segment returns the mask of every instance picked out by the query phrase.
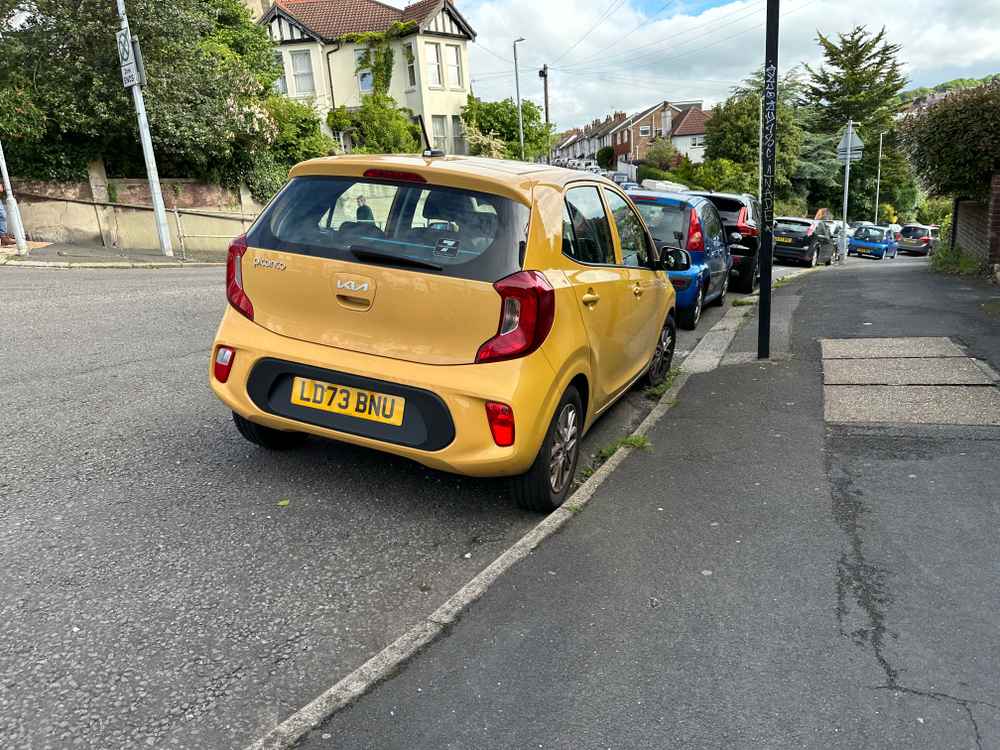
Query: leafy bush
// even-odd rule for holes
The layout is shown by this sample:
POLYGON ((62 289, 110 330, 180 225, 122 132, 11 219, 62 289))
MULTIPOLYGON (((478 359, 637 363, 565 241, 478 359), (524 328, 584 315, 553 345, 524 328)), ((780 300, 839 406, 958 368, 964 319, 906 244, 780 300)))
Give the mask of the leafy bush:
POLYGON ((810 215, 806 198, 798 195, 794 195, 788 198, 775 200, 774 211, 774 216, 806 217, 810 215))
POLYGON ((597 151, 596 158, 598 164, 602 169, 611 170, 617 165, 614 164, 615 160, 614 150, 611 146, 601 148, 597 151))
POLYGON ((948 244, 942 242, 931 257, 930 262, 932 269, 940 273, 955 275, 979 275, 985 272, 984 264, 978 259, 964 252, 957 244, 954 249, 948 244))
POLYGON ((392 98, 386 94, 372 93, 363 97, 361 107, 355 110, 349 110, 342 105, 328 114, 328 126, 335 132, 348 133, 353 142, 353 151, 357 153, 419 153, 421 149, 422 134, 419 125, 412 122, 409 110, 400 108, 392 98))
POLYGON ((658 168, 664 170, 668 170, 672 167, 677 156, 677 152, 668 138, 660 138, 653 143, 648 149, 646 157, 646 161, 658 168))
POLYGON ((902 142, 910 157, 916 172, 933 194, 983 198, 988 195, 992 175, 1000 170, 1000 140, 996 136, 996 123, 1000 121, 1000 79, 987 85, 953 94, 926 110, 920 110, 906 117, 901 126, 902 142))
POLYGON ((276 160, 290 166, 302 161, 335 153, 337 146, 336 141, 322 133, 319 117, 312 106, 278 95, 268 97, 265 108, 273 120, 276 128, 276 134, 270 150, 276 160))

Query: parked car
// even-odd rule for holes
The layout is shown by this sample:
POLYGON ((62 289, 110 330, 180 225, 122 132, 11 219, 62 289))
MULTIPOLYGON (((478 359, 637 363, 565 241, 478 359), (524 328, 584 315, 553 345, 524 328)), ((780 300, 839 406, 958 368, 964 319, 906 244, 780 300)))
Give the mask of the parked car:
POLYGON ((638 183, 627 181, 620 184, 620 187, 624 190, 628 191, 641 189, 641 187, 638 183))
POLYGON ((669 271, 668 275, 677 295, 678 322, 683 328, 695 329, 706 304, 723 305, 727 294, 732 260, 723 222, 715 206, 704 197, 683 193, 640 190, 629 192, 659 246, 669 248, 682 248, 691 255, 690 267, 680 270, 669 271))
POLYGON ((849 223, 850 229, 855 229, 859 227, 866 226, 875 226, 873 222, 867 221, 854 221, 849 223))
POLYGON ((820 263, 831 264, 836 251, 836 244, 824 221, 806 218, 779 217, 774 220, 774 259, 796 262, 812 267, 820 263))
POLYGON ((759 253, 761 210, 760 204, 756 197, 748 194, 736 194, 690 191, 691 195, 699 195, 709 200, 717 209, 723 222, 727 238, 740 235, 736 241, 743 251, 732 253, 733 262, 734 290, 751 294, 759 280, 759 253))
POLYGON ((607 173, 607 177, 620 186, 629 181, 629 177, 627 173, 623 172, 616 171, 612 171, 607 173))
POLYGON ((900 231, 900 237, 897 242, 898 251, 916 255, 932 255, 937 249, 939 242, 939 227, 914 224, 903 225, 900 231))
POLYGON ((894 233, 888 227, 868 226, 856 228, 849 240, 848 254, 875 258, 881 260, 887 258, 895 258, 898 252, 894 233))
POLYGON ((563 502, 572 484, 581 438, 597 417, 636 381, 663 382, 670 367, 676 341, 675 294, 663 271, 687 266, 691 256, 678 249, 664 261, 635 206, 613 183, 574 171, 466 157, 442 159, 357 155, 312 160, 294 167, 289 182, 243 236, 229 247, 226 280, 228 304, 215 339, 209 376, 212 390, 233 412, 237 429, 247 440, 273 450, 298 446, 305 433, 352 443, 407 457, 430 467, 467 475, 512 477, 512 494, 524 508, 549 511, 563 502), (357 197, 365 196, 375 220, 356 220, 357 197))

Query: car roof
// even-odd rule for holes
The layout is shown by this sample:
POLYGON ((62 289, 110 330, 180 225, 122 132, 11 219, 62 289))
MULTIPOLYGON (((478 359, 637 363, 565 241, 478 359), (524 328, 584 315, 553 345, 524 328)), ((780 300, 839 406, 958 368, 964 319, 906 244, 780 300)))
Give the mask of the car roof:
POLYGON ((644 189, 632 189, 626 191, 629 196, 634 199, 645 199, 645 202, 654 202, 667 205, 679 205, 684 204, 692 206, 697 205, 704 202, 704 198, 688 193, 683 193, 663 191, 656 191, 644 189))
POLYGON ((775 217, 774 221, 797 221, 813 223, 820 220, 803 217, 779 216, 781 217, 775 217))
POLYGON ((351 154, 314 159, 297 164, 290 172, 290 177, 311 176, 337 176, 362 177, 367 169, 381 169, 417 173, 431 184, 439 184, 500 194, 530 205, 533 188, 540 183, 561 188, 575 181, 595 181, 614 187, 615 183, 599 175, 545 164, 454 155, 427 157, 416 155, 372 155, 351 154))
POLYGON ((719 197, 729 199, 747 201, 754 199, 754 196, 747 194, 740 194, 706 191, 691 190, 690 194, 697 195, 708 198, 715 197, 719 197))

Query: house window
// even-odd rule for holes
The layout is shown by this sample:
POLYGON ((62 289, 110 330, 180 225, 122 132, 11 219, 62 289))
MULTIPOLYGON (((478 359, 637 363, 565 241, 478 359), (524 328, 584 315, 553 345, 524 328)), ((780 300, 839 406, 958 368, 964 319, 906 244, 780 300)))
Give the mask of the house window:
POLYGON ((647 125, 644 125, 639 127, 639 133, 641 137, 646 137, 650 136, 651 132, 651 126, 647 125))
POLYGON ((705 146, 705 140, 703 136, 693 136, 692 139, 692 146, 705 146))
POLYGON ((442 65, 440 44, 434 43, 425 43, 425 47, 427 55, 428 75, 429 85, 433 87, 443 87, 442 65))
POLYGON ((299 95, 307 95, 315 93, 315 90, 310 50, 303 51, 296 51, 291 53, 291 60, 293 76, 295 88, 295 93, 299 95))
POLYGON ((446 151, 447 143, 448 139, 447 134, 447 117, 442 115, 432 115, 432 133, 434 144, 434 148, 442 151, 446 151))
POLYGON ((454 146, 453 151, 454 154, 465 154, 465 143, 463 123, 460 115, 452 115, 452 134, 454 146))
POLYGON ((366 68, 359 68, 366 54, 367 50, 363 49, 355 49, 355 57, 358 81, 360 90, 363 94, 372 92, 373 86, 373 75, 371 70, 366 68))
POLYGON ((463 84, 461 57, 461 48, 457 45, 446 45, 446 56, 448 85, 455 88, 461 88, 463 84))
POLYGON ((403 49, 407 67, 408 86, 412 88, 416 86, 416 63, 414 55, 414 48, 412 44, 406 44, 403 49))
POLYGON ((276 65, 280 71, 280 75, 274 84, 274 88, 277 93, 284 95, 288 93, 287 81, 285 72, 283 55, 281 51, 274 51, 274 60, 276 65))

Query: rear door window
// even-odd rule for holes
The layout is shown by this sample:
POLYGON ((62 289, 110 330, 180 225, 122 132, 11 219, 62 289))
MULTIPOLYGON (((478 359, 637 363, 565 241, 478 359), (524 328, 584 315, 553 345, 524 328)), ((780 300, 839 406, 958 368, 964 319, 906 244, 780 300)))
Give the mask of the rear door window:
POLYGON ((916 226, 904 226, 901 231, 901 236, 906 239, 917 239, 929 236, 927 228, 916 226))
POLYGON ((566 195, 566 205, 573 234, 572 251, 571 257, 580 262, 591 264, 617 264, 616 260, 609 221, 597 187, 588 186, 570 189, 566 195))
POLYGON ((619 194, 609 189, 604 192, 619 235, 623 265, 631 267, 648 267, 651 250, 648 244, 648 236, 642 220, 619 194))
POLYGON ((791 219, 775 219, 775 230, 790 233, 805 234, 811 225, 810 221, 791 219))
POLYGON ((337 177, 310 176, 294 178, 260 216, 246 236, 249 246, 352 262, 387 265, 468 279, 493 282, 521 269, 530 211, 527 206, 497 195, 418 183, 388 183, 337 177))

